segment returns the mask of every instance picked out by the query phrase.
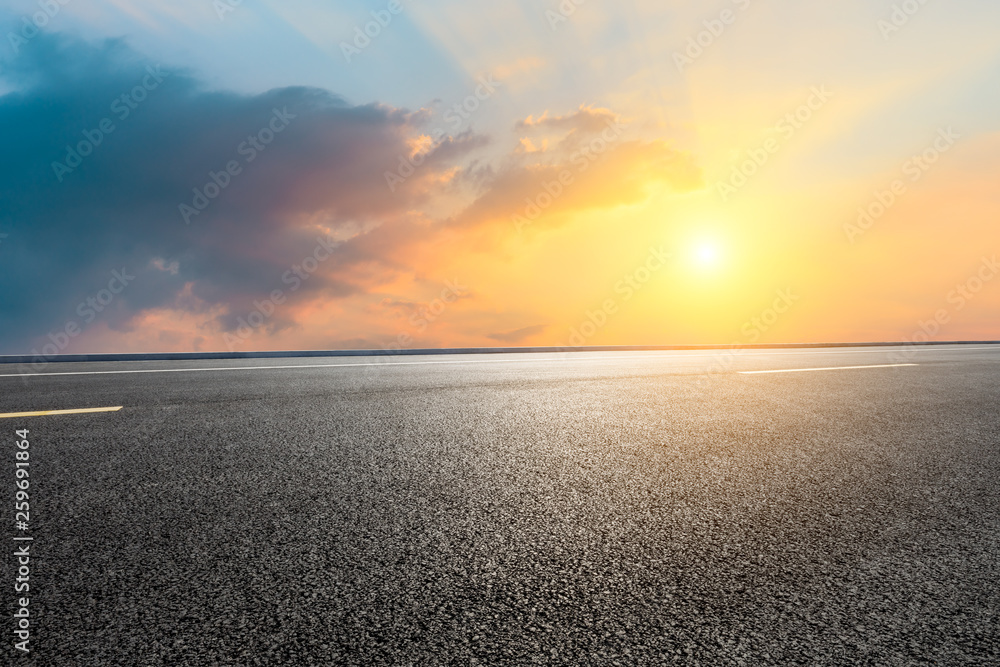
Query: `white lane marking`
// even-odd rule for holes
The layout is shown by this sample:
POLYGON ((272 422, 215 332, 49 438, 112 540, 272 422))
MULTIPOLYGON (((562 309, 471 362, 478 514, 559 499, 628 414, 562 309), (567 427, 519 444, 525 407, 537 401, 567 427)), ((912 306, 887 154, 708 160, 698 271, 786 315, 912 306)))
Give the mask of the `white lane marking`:
MULTIPOLYGON (((193 368, 167 369, 145 369, 123 370, 0 374, 0 378, 7 377, 61 376, 80 375, 224 371, 282 369, 368 367, 377 366, 384 367, 410 365, 465 364, 482 363, 526 363, 530 362, 649 359, 656 358, 667 358, 680 360, 710 357, 716 358, 726 354, 737 356, 847 354, 894 353, 900 349, 891 348, 858 348, 850 350, 812 350, 790 351, 743 350, 730 348, 719 349, 713 353, 685 354, 684 349, 667 354, 619 356, 574 356, 588 353, 562 353, 573 357, 463 360, 459 359, 414 361, 394 361, 378 363, 363 363, 319 364, 193 368)), ((1000 345, 993 347, 965 348, 958 347, 940 348, 932 346, 910 348, 915 350, 934 349, 941 352, 983 350, 1000 351, 1000 345)), ((372 359, 393 358, 386 355, 372 357, 354 357, 372 359)), ((155 362, 119 362, 124 363, 159 363, 155 362)), ((115 363, 111 362, 92 362, 97 363, 115 363)))
POLYGON ((913 366, 917 366, 920 364, 908 363, 901 364, 890 364, 872 365, 856 366, 836 367, 814 368, 786 369, 745 371, 739 371, 740 374, 748 374, 746 375, 759 374, 792 373, 801 372, 824 371, 859 369, 884 368, 913 366))
POLYGON ((9 413, 0 413, 0 418, 17 418, 55 415, 74 414, 94 413, 115 412, 121 410, 123 406, 117 406, 114 407, 78 409, 56 410, 9 413))
MULTIPOLYGON (((641 359, 673 357, 671 355, 651 355, 647 356, 620 356, 561 358, 490 359, 456 360, 396 361, 378 363, 315 364, 226 367, 163 369, 144 369, 101 371, 58 372, 40 373, 5 374, 0 377, 62 376, 67 375, 126 374, 147 373, 228 371, 282 369, 321 368, 362 368, 413 365, 462 364, 489 363, 514 363, 560 361, 641 359)), ((715 356, 713 355, 698 355, 702 356, 715 356)), ((373 358, 386 358, 384 357, 369 357, 373 358)))

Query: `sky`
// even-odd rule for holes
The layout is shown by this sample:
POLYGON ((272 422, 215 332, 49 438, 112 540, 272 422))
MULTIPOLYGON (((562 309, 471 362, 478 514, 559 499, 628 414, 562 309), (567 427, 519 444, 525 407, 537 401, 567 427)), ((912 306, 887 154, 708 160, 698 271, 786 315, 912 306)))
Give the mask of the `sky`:
POLYGON ((0 11, 0 276, 0 354, 413 348, 501 346, 672 345, 1000 339, 1000 4, 985 1, 779 0, 466 1, 8 0, 0 11))

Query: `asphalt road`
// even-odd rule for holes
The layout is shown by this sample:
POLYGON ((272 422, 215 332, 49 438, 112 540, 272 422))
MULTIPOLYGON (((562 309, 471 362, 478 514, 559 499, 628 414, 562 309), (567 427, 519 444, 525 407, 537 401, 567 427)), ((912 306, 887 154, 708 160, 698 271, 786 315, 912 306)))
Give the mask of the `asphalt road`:
MULTIPOLYGON (((2 558, 7 664, 64 665, 661 665, 1000 665, 1000 346, 966 348, 791 350, 743 353, 729 359, 712 352, 50 364, 41 372, 78 374, 0 377, 0 412, 123 406, 120 412, 0 418, 5 435, 5 497, 13 501, 14 430, 30 428, 31 498, 31 654, 13 650, 15 557, 2 558), (841 367, 881 367, 746 375, 740 371, 841 367)), ((15 549, 12 507, 4 511, 8 555, 15 549)), ((24 367, 0 366, 0 374, 25 372, 24 367)))

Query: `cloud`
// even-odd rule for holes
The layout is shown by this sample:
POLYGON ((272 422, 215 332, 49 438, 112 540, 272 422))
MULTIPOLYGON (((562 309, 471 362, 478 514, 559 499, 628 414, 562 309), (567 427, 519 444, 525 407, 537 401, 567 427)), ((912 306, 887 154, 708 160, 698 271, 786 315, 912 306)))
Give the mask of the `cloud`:
POLYGON ((515 151, 503 167, 487 175, 478 174, 483 193, 450 221, 454 226, 463 227, 517 223, 556 224, 563 221, 560 216, 580 211, 638 204, 644 201, 656 190, 665 187, 677 192, 689 192, 703 187, 702 172, 691 154, 674 148, 666 141, 620 140, 602 143, 574 142, 555 151, 525 153, 515 151))
POLYGON ((206 326, 227 331, 266 294, 284 288, 292 303, 268 321, 270 331, 294 326, 295 305, 316 297, 334 299, 359 293, 405 269, 403 249, 427 234, 426 221, 412 211, 427 194, 425 185, 486 140, 470 133, 444 140, 420 173, 389 196, 383 173, 394 166, 425 119, 418 114, 378 104, 352 105, 333 93, 315 88, 286 87, 251 96, 208 90, 189 73, 148 62, 119 39, 92 44, 59 35, 40 34, 2 69, 7 83, 17 91, 0 97, 0 123, 9 130, 0 171, 0 232, 8 235, 0 251, 7 283, 0 297, 0 350, 23 351, 46 340, 46 333, 80 317, 77 306, 106 287, 114 269, 136 276, 100 315, 101 323, 116 331, 128 331, 141 313, 157 308, 212 314, 206 326), (323 238, 337 237, 337 248, 293 292, 287 273, 310 259, 323 238))
MULTIPOLYGON (((189 72, 149 61, 120 40, 89 43, 61 35, 39 34, 11 63, 0 63, 4 86, 15 91, 0 97, 0 123, 10 130, 0 171, 0 258, 6 278, 0 297, 0 351, 23 354, 51 342, 49 335, 75 323, 85 330, 69 353, 111 345, 219 348, 222 333, 239 331, 252 312, 269 310, 246 347, 266 349, 272 341, 337 340, 376 336, 387 324, 369 308, 397 285, 411 285, 414 291, 382 305, 407 320, 420 316, 425 289, 454 258, 494 249, 469 232, 491 225, 501 234, 514 234, 509 220, 568 171, 573 179, 545 210, 540 224, 568 224, 572 212, 641 202, 658 185, 682 191, 700 186, 700 171, 690 156, 665 142, 631 138, 617 113, 585 105, 563 116, 544 115, 519 122, 519 132, 553 135, 538 151, 486 152, 492 138, 469 131, 427 142, 425 136, 434 114, 426 109, 412 111, 376 103, 356 105, 325 89, 287 86, 251 96, 210 89, 189 72), (385 175, 416 153, 423 155, 419 166, 390 192, 385 175), (131 277, 123 290, 110 290, 114 272, 131 277), (261 306, 278 289, 284 298, 277 308, 261 306)), ((527 329, 493 334, 489 339, 513 341, 538 333, 527 329)))
POLYGON ((429 150, 425 157, 425 163, 432 166, 438 165, 449 166, 453 164, 455 160, 463 157, 475 150, 489 145, 489 137, 467 130, 455 136, 446 136, 429 150))
POLYGON ((512 331, 488 334, 487 338, 500 342, 514 344, 541 333, 547 328, 547 325, 535 325, 517 329, 512 331))
POLYGON ((619 116, 610 110, 602 108, 595 108, 591 106, 582 105, 572 113, 561 116, 549 116, 548 110, 537 118, 530 116, 517 122, 515 126, 518 130, 539 129, 548 129, 578 131, 591 133, 601 131, 610 123, 621 121, 619 116))
POLYGON ((531 131, 548 130, 556 133, 538 143, 522 136, 498 168, 473 162, 458 178, 473 186, 479 196, 450 220, 452 226, 467 228, 499 224, 509 226, 513 221, 519 229, 525 224, 554 225, 566 221, 559 216, 575 212, 642 203, 657 189, 667 188, 676 192, 689 192, 704 187, 702 172, 691 153, 676 149, 669 142, 629 137, 629 127, 619 114, 607 109, 581 105, 576 111, 562 116, 550 116, 547 111, 537 118, 531 116, 516 123, 515 129, 531 131))
POLYGON ((388 312, 392 312, 399 317, 407 318, 419 315, 421 311, 426 308, 426 304, 417 302, 409 299, 385 297, 380 303, 380 306, 388 312))

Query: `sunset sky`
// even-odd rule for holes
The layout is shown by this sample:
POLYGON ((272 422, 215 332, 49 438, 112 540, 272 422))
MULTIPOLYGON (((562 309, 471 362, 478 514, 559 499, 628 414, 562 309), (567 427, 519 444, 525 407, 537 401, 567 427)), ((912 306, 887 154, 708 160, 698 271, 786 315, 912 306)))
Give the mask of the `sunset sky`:
POLYGON ((923 340, 1000 340, 1000 4, 974 0, 795 2, 748 0, 517 1, 487 3, 452 0, 401 1, 51 0, 6 2, 0 14, 0 131, 3 135, 0 195, 0 350, 2 354, 551 345, 674 345, 923 340))

